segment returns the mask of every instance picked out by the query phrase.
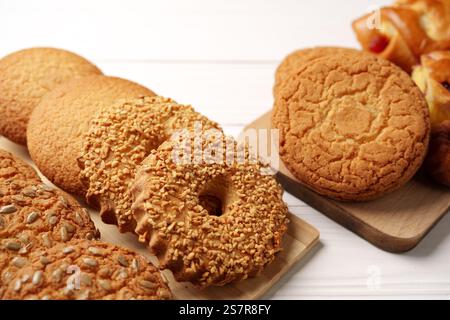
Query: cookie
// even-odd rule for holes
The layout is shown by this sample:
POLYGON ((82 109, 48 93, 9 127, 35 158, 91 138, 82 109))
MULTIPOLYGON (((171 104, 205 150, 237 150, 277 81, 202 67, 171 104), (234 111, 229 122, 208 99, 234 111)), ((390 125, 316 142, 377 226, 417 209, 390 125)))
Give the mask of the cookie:
POLYGON ((22 180, 31 181, 35 181, 40 182, 40 179, 36 171, 22 160, 14 156, 10 153, 4 150, 0 150, 0 183, 7 181, 22 180))
POLYGON ((17 143, 26 145, 26 130, 28 121, 32 111, 45 94, 49 92, 58 85, 75 78, 98 74, 102 74, 100 70, 90 62, 83 58, 71 52, 59 49, 49 48, 31 48, 15 52, 5 57, 0 60, 0 111, 1 115, 0 120, 0 134, 17 143))
POLYGON ((317 59, 338 54, 339 55, 345 55, 346 53, 353 54, 356 50, 348 48, 334 47, 317 47, 313 48, 307 48, 294 51, 284 58, 278 67, 275 74, 275 83, 273 91, 275 97, 285 81, 293 71, 294 73, 299 66, 309 63, 317 59))
POLYGON ((80 171, 78 166, 77 159, 81 154, 82 148, 82 136, 88 131, 89 123, 101 109, 113 105, 116 100, 139 97, 145 95, 155 95, 152 91, 140 85, 130 81, 114 77, 98 76, 92 76, 69 82, 60 86, 47 95, 35 109, 30 119, 28 130, 28 146, 31 157, 44 175, 55 184, 68 192, 84 196, 85 190, 79 179, 80 171))
POLYGON ((172 295, 165 279, 156 267, 155 267, 142 256, 123 248, 110 244, 94 241, 79 240, 64 244, 59 244, 44 252, 40 251, 33 252, 30 257, 30 262, 25 265, 17 272, 16 277, 9 283, 3 299, 17 299, 66 300, 70 299, 87 300, 95 300, 99 299, 112 300, 147 299, 145 300, 170 299, 172 295), (42 264, 42 259, 46 259, 46 263, 42 264))
POLYGON ((132 190, 135 200, 132 208, 137 223, 136 232, 139 236, 139 240, 148 244, 149 248, 159 259, 160 267, 170 269, 177 281, 188 281, 200 287, 223 285, 258 275, 271 262, 282 248, 282 239, 287 229, 287 207, 282 198, 283 191, 273 176, 264 174, 266 167, 252 158, 248 150, 234 141, 220 135, 218 139, 212 136, 204 139, 197 145, 194 136, 186 141, 170 140, 163 143, 158 149, 151 152, 138 171, 132 190), (184 150, 194 150, 177 160, 174 156, 184 150), (204 150, 200 154, 195 151, 204 150), (203 159, 200 163, 195 159, 203 159))
POLYGON ((415 173, 423 161, 427 149, 430 132, 430 124, 428 108, 424 97, 408 75, 398 67, 389 62, 368 53, 356 52, 343 55, 338 54, 314 60, 300 67, 286 81, 276 98, 272 119, 272 125, 280 130, 280 156, 287 167, 299 181, 322 195, 341 200, 366 200, 376 198, 405 184, 415 173))
POLYGON ((190 106, 178 104, 170 99, 156 96, 122 101, 114 107, 107 108, 94 119, 83 142, 83 153, 79 160, 79 164, 81 168, 81 179, 87 186, 87 202, 100 208, 103 222, 117 224, 121 232, 134 231, 135 223, 131 213, 132 198, 129 189, 134 179, 136 169, 148 154, 171 136, 176 130, 189 129, 197 125, 205 129, 218 128, 217 123, 211 121, 197 112, 190 106))
POLYGON ((86 209, 81 208, 75 199, 61 191, 49 187, 36 180, 26 180, 19 177, 13 180, 0 181, 0 282, 2 289, 0 289, 0 298, 5 284, 9 282, 14 274, 16 269, 26 263, 30 252, 39 248, 49 248, 60 242, 67 242, 73 239, 94 239, 99 238, 99 233, 92 222, 86 209))

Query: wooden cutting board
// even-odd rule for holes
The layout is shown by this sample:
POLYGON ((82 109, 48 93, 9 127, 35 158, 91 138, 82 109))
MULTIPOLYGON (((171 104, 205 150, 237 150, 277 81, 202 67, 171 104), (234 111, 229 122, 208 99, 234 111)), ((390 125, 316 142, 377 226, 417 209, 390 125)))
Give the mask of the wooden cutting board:
MULTIPOLYGON (((301 184, 289 171, 280 160, 279 170, 277 177, 286 190, 329 217, 378 247, 384 250, 397 253, 405 252, 415 247, 432 228, 448 211, 450 207, 450 188, 442 187, 428 180, 423 174, 419 173, 406 185, 400 189, 379 199, 366 202, 342 202, 329 199, 318 194, 301 184)), ((270 111, 247 126, 246 129, 271 129, 270 111)))
MULTIPOLYGON (((290 222, 287 233, 283 239, 283 246, 284 250, 278 254, 275 260, 265 268, 263 272, 257 277, 221 287, 214 287, 201 290, 187 283, 180 283, 175 281, 172 275, 169 271, 165 270, 164 273, 167 278, 175 299, 259 299, 280 280, 283 275, 289 270, 314 247, 319 238, 319 231, 303 220, 289 213, 290 222)), ((102 236, 101 240, 129 248, 142 254, 150 259, 153 263, 157 264, 157 260, 147 252, 145 246, 139 243, 134 235, 130 234, 121 234, 115 226, 105 224, 101 221, 98 211, 90 209, 89 211, 94 222, 100 231, 102 236)), ((21 158, 36 168, 32 162, 26 149, 13 143, 0 136, 0 148, 8 151, 21 158)), ((52 185, 48 180, 39 173, 41 177, 47 184, 52 185)), ((88 207, 81 198, 77 198, 83 206, 88 207)))

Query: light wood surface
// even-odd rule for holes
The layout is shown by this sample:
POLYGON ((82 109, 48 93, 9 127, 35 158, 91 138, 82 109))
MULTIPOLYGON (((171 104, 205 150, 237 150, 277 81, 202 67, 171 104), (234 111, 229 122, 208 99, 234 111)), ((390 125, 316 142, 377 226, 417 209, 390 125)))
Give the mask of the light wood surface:
MULTIPOLYGON (((33 46, 52 46, 65 48, 83 55, 95 62, 106 74, 124 77, 142 83, 157 92, 183 103, 191 103, 199 111, 220 123, 228 134, 237 136, 244 126, 271 109, 273 78, 278 62, 289 52, 299 48, 317 45, 335 45, 359 47, 350 27, 351 19, 372 8, 389 3, 393 0, 314 0, 238 0, 222 1, 200 0, 130 0, 126 1, 106 0, 41 0, 37 1, 17 0, 0 0, 0 57, 21 48, 33 46)), ((284 198, 293 214, 320 229, 320 242, 313 249, 314 254, 308 254, 263 296, 268 299, 399 299, 450 299, 450 215, 446 215, 414 249, 401 255, 389 253, 379 249, 330 219, 294 196, 286 192, 284 198)), ((129 235, 119 235, 113 240, 118 243, 134 241, 129 235)))
MULTIPOLYGON (((301 184, 280 160, 279 170, 277 177, 285 189, 329 217, 373 244, 384 250, 398 253, 408 251, 417 245, 422 239, 450 208, 450 188, 445 188, 431 181, 423 174, 419 173, 401 189, 375 200, 364 202, 348 202, 336 201, 320 195, 301 184)), ((249 124, 244 130, 251 129, 271 129, 271 113, 268 112, 249 124)))

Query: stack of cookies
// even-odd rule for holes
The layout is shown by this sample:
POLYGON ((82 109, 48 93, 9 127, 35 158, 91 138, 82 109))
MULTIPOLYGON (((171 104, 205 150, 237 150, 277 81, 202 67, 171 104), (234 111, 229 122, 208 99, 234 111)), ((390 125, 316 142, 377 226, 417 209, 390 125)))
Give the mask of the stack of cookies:
MULTIPOLYGON (((157 95, 149 89, 128 80, 102 75, 99 69, 85 59, 66 51, 55 49, 35 48, 14 53, 0 60, 0 90, 7 93, 0 101, 1 111, 10 117, 0 128, 1 133, 17 143, 26 144, 33 160, 41 172, 55 185, 68 192, 84 197, 89 206, 99 209, 103 222, 117 225, 120 232, 134 232, 159 260, 161 268, 171 270, 178 281, 188 281, 200 287, 225 284, 257 275, 282 248, 281 241, 287 229, 287 207, 282 198, 283 190, 272 176, 266 175, 267 167, 255 158, 247 147, 224 135, 218 124, 201 115, 191 107, 157 95)), ((0 296, 6 299, 25 298, 60 299, 164 299, 172 297, 163 277, 152 264, 126 249, 97 241, 98 233, 84 210, 66 193, 63 199, 56 190, 48 191, 30 168, 8 154, 20 175, 29 174, 31 182, 16 188, 19 178, 8 173, 3 210, 12 219, 0 220, 8 232, 1 236, 5 264, 0 269, 4 275, 0 296), (16 200, 17 195, 28 192, 29 187, 44 204, 16 200), (71 272, 77 271, 79 288, 73 288, 71 272), (28 228, 28 237, 23 239, 22 232, 28 228)))

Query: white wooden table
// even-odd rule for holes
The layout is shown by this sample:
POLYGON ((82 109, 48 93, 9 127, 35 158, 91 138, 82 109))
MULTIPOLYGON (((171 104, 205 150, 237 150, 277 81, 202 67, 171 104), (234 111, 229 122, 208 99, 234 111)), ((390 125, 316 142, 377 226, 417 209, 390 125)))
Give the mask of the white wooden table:
MULTIPOLYGON (((351 20, 376 5, 386 4, 391 1, 347 0, 290 0, 282 1, 240 0, 218 1, 205 0, 143 1, 134 0, 120 1, 58 1, 42 0, 38 1, 0 0, 0 56, 25 47, 36 46, 53 46, 69 49, 85 56, 99 65, 106 74, 120 76, 142 83, 162 95, 171 97, 182 103, 191 103, 198 110, 221 124, 228 133, 237 135, 244 125, 271 108, 273 99, 271 92, 275 68, 284 55, 297 48, 318 45, 358 46, 350 27, 351 20)), ((450 298, 450 215, 444 218, 415 250, 401 255, 391 254, 379 250, 287 193, 285 198, 292 212, 317 227, 321 233, 321 244, 268 294, 266 298, 281 299, 332 298, 450 298)))

